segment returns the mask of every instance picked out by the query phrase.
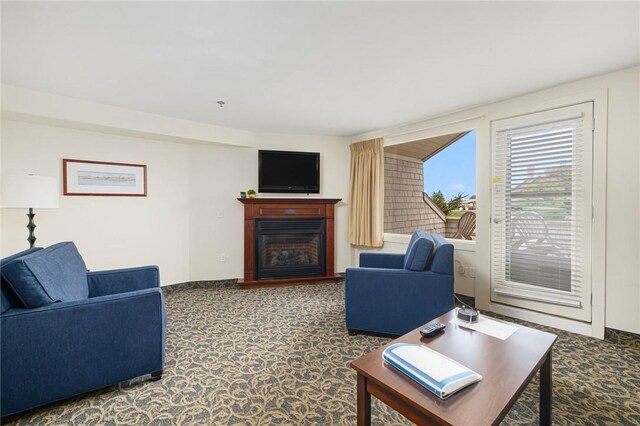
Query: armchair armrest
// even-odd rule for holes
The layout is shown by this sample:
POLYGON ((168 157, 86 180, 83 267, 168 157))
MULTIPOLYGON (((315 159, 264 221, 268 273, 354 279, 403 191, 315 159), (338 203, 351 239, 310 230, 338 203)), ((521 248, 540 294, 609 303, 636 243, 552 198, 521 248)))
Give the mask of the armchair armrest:
POLYGON ((156 288, 160 286, 159 275, 159 270, 157 266, 145 266, 141 267, 91 272, 87 273, 87 278, 89 289, 89 297, 92 298, 107 295, 123 293, 151 288, 156 288))
POLYGON ((359 267, 379 268, 400 269, 404 269, 404 264, 405 254, 401 253, 386 253, 370 252, 360 253, 360 260, 359 267))
POLYGON ((164 333, 165 317, 162 290, 157 288, 53 304, 34 309, 10 309, 0 316, 2 335, 0 357, 2 372, 1 380, 2 416, 8 415, 61 399, 162 370, 164 362, 164 333))

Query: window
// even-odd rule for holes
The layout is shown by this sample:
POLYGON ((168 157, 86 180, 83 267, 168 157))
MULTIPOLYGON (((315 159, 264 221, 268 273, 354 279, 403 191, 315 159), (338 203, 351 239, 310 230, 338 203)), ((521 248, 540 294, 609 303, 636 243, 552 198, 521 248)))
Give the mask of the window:
POLYGON ((434 193, 440 192, 445 200, 451 200, 459 194, 465 195, 459 206, 451 210, 446 209, 445 213, 449 216, 459 217, 467 210, 475 210, 476 176, 476 131, 470 131, 435 153, 425 160, 423 164, 424 180, 424 192, 432 197, 434 193))
POLYGON ((384 229, 386 233, 411 234, 418 228, 452 238, 456 233, 459 216, 469 210, 475 210, 475 180, 476 176, 475 131, 463 131, 385 147, 385 204, 384 229), (465 196, 459 205, 447 212, 456 217, 449 218, 429 196, 438 190, 452 197, 462 191, 465 196))

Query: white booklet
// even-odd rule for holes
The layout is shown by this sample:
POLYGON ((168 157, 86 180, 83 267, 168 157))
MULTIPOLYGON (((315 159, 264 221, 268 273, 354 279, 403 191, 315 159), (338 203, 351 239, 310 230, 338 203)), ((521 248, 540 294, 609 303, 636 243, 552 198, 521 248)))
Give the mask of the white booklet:
POLYGON ((478 322, 470 323, 457 318, 451 319, 449 323, 456 324, 461 327, 466 328, 480 332, 500 339, 505 340, 518 330, 518 327, 513 324, 501 321, 497 321, 480 314, 477 321, 478 322))
POLYGON ((445 399, 468 385, 482 380, 482 376, 457 362, 433 350, 421 345, 404 343, 396 343, 383 350, 382 359, 441 398, 445 399))

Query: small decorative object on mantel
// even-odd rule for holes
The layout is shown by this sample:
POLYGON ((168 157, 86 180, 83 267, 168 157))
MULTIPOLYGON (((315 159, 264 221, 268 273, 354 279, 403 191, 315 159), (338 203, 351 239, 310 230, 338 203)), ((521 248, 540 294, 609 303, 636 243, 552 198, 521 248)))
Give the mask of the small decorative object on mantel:
POLYGON ((255 198, 256 196, 256 191, 253 189, 248 189, 247 192, 246 192, 249 198, 255 198))
POLYGON ((63 159, 63 178, 64 182, 63 195, 92 196, 147 196, 147 182, 146 165, 92 161, 68 159, 63 159))
POLYGON ((246 192, 242 191, 241 193, 240 191, 240 196, 242 199, 246 199, 247 197, 247 196, 246 192))

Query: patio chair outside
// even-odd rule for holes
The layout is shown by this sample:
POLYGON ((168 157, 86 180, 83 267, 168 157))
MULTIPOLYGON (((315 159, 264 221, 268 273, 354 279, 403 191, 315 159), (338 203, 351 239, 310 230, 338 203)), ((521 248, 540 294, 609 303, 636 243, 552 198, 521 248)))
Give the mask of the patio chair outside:
POLYGON ((551 237, 545 219, 539 214, 532 211, 524 211, 515 215, 512 220, 512 234, 511 238, 512 252, 523 248, 527 248, 540 254, 546 254, 561 255, 565 254, 560 244, 551 237))
POLYGON ((452 238, 457 239, 464 239, 471 240, 476 227, 476 216, 475 212, 469 211, 461 215, 456 232, 452 238))
POLYGON ((550 233, 546 221, 540 214, 530 211, 524 211, 516 214, 511 220, 511 245, 508 257, 509 261, 507 273, 510 281, 563 291, 572 291, 572 279, 570 249, 562 246, 560 242, 556 241, 550 233))

